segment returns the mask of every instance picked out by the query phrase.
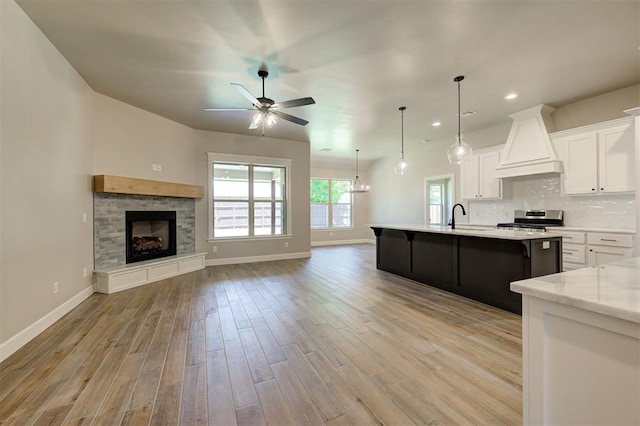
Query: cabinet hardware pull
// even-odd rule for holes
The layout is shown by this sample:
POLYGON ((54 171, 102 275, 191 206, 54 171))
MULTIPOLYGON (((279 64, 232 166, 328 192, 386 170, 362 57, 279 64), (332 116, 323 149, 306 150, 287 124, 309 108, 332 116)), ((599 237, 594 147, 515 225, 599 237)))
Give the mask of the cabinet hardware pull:
POLYGON ((564 251, 561 253, 569 255, 573 253, 571 252, 564 251))
POLYGON ((592 191, 595 191, 595 188, 592 188, 592 191))
POLYGON ((615 239, 606 239, 602 238, 599 240, 603 241, 612 242, 617 242, 617 240, 615 239))

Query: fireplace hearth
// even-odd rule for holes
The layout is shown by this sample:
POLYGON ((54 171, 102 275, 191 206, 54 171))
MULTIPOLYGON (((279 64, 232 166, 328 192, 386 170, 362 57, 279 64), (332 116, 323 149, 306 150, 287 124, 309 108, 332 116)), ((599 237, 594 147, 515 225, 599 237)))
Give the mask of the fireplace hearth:
POLYGON ((176 211, 126 211, 126 264, 176 255, 176 211))

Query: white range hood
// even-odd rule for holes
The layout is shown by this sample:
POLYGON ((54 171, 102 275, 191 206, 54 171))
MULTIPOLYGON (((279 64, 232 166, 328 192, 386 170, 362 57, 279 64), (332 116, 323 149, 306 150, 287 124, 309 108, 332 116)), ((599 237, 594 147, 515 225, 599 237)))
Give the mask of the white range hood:
POLYGON ((556 155, 548 135, 548 128, 545 124, 545 119, 550 131, 554 131, 550 115, 555 108, 545 105, 540 105, 511 115, 513 122, 506 144, 502 152, 500 164, 496 169, 495 176, 499 178, 504 178, 549 173, 562 173, 562 164, 556 155))

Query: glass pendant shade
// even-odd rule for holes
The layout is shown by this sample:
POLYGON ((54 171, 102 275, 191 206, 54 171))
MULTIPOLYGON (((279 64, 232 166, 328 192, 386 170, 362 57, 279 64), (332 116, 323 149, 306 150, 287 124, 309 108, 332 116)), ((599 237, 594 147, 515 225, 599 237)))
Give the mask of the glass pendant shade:
POLYGON ((277 118, 273 113, 269 112, 270 113, 267 113, 264 119, 267 126, 269 128, 273 127, 277 122, 277 118))
POLYGON ((469 156, 472 152, 472 148, 467 144, 462 141, 463 135, 456 135, 456 142, 448 148, 447 155, 448 159, 451 164, 460 164, 463 159, 469 156))
POLYGON ((448 159, 451 164, 460 164, 464 158, 469 157, 472 153, 472 149, 470 145, 466 144, 463 140, 463 136, 461 132, 461 127, 460 123, 461 115, 460 88, 460 83, 464 78, 464 76, 458 76, 453 79, 458 84, 458 131, 456 137, 456 142, 448 148, 447 155, 448 159))
POLYGON ((411 164, 403 155, 395 164, 394 167, 394 173, 398 175, 406 175, 409 171, 411 164))

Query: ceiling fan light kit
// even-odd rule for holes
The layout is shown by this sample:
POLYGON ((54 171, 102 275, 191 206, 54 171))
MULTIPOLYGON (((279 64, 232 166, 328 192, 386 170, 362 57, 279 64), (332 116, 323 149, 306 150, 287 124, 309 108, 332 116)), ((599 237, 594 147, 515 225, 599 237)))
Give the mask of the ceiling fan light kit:
POLYGON ((369 191, 369 187, 368 185, 364 185, 361 181, 358 174, 358 157, 359 149, 356 149, 356 173, 355 178, 348 192, 357 194, 358 193, 365 193, 369 191))
POLYGON ((214 111, 257 110, 252 119, 248 129, 262 128, 262 135, 264 136, 265 127, 271 128, 281 119, 304 126, 310 122, 278 110, 282 109, 315 104, 314 98, 308 97, 290 100, 277 103, 273 100, 265 96, 265 79, 269 74, 267 68, 259 68, 258 75, 262 80, 262 96, 258 98, 251 94, 246 88, 239 84, 235 83, 231 83, 242 95, 252 103, 253 108, 204 108, 205 111, 214 111))
POLYGON ((405 158, 404 151, 404 112, 407 108, 404 106, 398 108, 401 113, 401 158, 395 163, 394 168, 394 173, 398 175, 405 175, 409 172, 409 168, 411 163, 405 158))
POLYGON ((461 118, 460 86, 460 82, 464 79, 464 76, 458 76, 454 78, 454 82, 456 82, 458 87, 458 132, 456 136, 456 142, 448 148, 447 155, 448 159, 451 164, 460 164, 464 158, 470 156, 472 152, 472 148, 467 144, 463 141, 463 136, 461 132, 460 120, 461 118))

